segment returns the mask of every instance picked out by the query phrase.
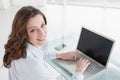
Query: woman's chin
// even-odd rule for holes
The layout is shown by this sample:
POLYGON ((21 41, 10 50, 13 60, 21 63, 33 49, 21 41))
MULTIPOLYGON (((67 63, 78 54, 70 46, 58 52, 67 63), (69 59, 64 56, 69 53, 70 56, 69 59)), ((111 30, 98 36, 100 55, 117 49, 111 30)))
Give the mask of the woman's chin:
POLYGON ((46 43, 46 40, 38 42, 39 45, 42 45, 46 43))

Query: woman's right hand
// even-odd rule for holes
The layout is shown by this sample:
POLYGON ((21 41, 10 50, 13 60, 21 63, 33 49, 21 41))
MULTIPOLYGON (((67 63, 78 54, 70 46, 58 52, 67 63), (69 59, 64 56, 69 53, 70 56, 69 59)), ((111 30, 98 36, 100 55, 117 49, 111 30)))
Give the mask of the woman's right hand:
POLYGON ((76 72, 79 72, 84 73, 85 69, 86 70, 90 63, 89 60, 80 58, 78 62, 77 61, 76 72))

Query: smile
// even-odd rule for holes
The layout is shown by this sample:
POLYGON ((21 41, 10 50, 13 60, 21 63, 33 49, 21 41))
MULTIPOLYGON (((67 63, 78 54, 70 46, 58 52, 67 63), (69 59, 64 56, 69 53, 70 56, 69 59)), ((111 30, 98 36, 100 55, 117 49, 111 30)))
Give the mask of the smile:
POLYGON ((39 41, 44 41, 46 39, 44 38, 42 39, 36 39, 39 41))

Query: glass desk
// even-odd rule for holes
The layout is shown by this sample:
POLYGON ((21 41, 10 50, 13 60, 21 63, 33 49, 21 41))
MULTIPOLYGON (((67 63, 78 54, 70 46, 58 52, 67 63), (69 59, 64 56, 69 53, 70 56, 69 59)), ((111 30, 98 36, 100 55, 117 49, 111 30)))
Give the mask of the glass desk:
MULTIPOLYGON (((114 65, 111 63, 109 63, 107 68, 93 76, 88 79, 89 80, 120 80, 120 72, 118 68, 114 65)), ((68 79, 72 76, 71 73, 70 73, 63 68, 58 65, 53 62, 55 61, 47 61, 52 67, 62 75, 67 79, 68 79)))
MULTIPOLYGON (((77 39, 73 36, 69 35, 69 36, 64 37, 64 41, 62 42, 67 46, 62 49, 58 51, 54 48, 60 44, 62 44, 61 39, 57 39, 53 41, 51 41, 45 45, 44 44, 43 49, 46 49, 43 51, 58 53, 70 51, 75 51, 76 50, 77 42, 78 42, 77 39)), ((117 67, 110 62, 109 61, 107 68, 93 76, 88 79, 89 80, 120 80, 120 68, 117 67)), ((58 65, 53 61, 55 60, 48 60, 50 61, 46 61, 55 69, 57 70, 55 71, 57 71, 67 79, 68 79, 72 76, 71 73, 70 73, 63 68, 58 65)))

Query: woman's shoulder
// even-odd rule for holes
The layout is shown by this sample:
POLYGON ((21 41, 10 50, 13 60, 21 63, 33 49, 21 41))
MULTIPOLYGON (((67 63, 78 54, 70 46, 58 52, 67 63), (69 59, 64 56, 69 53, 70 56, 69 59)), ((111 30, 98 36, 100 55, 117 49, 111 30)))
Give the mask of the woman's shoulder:
POLYGON ((39 61, 38 63, 38 60, 29 54, 30 55, 28 55, 24 58, 16 59, 18 60, 13 60, 11 66, 13 66, 13 65, 17 67, 21 67, 19 66, 26 67, 31 66, 31 67, 36 65, 40 63, 39 61))

